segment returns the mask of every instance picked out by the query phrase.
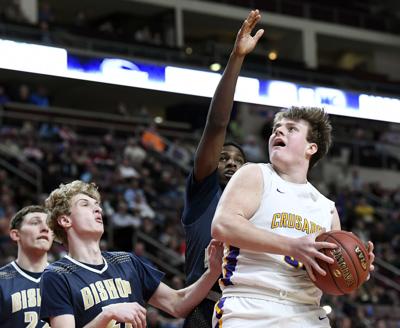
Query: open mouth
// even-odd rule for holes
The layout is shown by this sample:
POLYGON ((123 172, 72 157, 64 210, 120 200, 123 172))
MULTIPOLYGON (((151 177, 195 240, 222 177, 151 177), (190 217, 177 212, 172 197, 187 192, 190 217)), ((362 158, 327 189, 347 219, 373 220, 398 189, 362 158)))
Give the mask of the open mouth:
POLYGON ((228 170, 224 172, 224 176, 229 179, 232 177, 235 172, 236 171, 230 170, 228 170))
POLYGON ((279 139, 275 139, 272 145, 274 147, 284 147, 286 146, 285 142, 281 139, 277 138, 279 139))
POLYGON ((49 237, 47 236, 40 236, 36 239, 40 240, 44 240, 49 241, 49 237))

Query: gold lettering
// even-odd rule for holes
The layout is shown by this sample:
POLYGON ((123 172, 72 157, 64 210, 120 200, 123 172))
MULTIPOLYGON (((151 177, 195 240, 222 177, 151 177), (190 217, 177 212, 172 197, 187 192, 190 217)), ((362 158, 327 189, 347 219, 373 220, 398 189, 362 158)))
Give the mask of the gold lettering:
POLYGON ((309 231, 309 222, 305 217, 304 219, 302 231, 305 232, 307 233, 305 234, 307 234, 311 233, 309 231))
POLYGON ((114 283, 113 279, 108 279, 103 281, 106 289, 108 292, 110 299, 115 299, 119 297, 118 294, 116 287, 114 283))
POLYGON ((28 307, 35 307, 37 306, 36 297, 36 289, 34 288, 32 288, 27 290, 27 295, 28 307))
POLYGON ((100 303, 100 299, 97 291, 93 283, 91 283, 90 285, 90 289, 91 288, 95 303, 96 304, 100 303))
POLYGON ((288 228, 294 228, 295 222, 295 215, 293 214, 289 214, 288 225, 287 224, 288 228))
POLYGON ((109 300, 108 299, 108 295, 106 290, 104 286, 102 281, 97 281, 95 284, 96 287, 99 293, 99 294, 101 301, 109 300))
POLYGON ((355 282, 354 278, 349 269, 343 257, 341 248, 336 248, 331 252, 334 257, 345 280, 345 282, 348 287, 352 286, 355 282))
POLYGON ((279 213, 275 213, 273 216, 273 218, 271 224, 271 229, 274 229, 278 227, 279 225, 280 214, 279 213))
POLYGON ((280 227, 287 227, 288 223, 287 220, 288 222, 288 213, 284 212, 283 211, 281 220, 280 225, 280 227))
POLYGON ((365 254, 363 252, 358 245, 355 248, 355 252, 357 256, 364 271, 367 270, 367 262, 365 254))
POLYGON ((38 314, 39 313, 30 311, 24 313, 24 321, 25 323, 29 323, 30 324, 25 327, 27 328, 33 328, 37 327, 38 319, 39 321, 38 314))
POLYGON ((27 308, 27 301, 26 294, 26 290, 22 290, 21 293, 22 304, 22 308, 25 309, 27 308))
POLYGON ((12 301, 12 313, 14 313, 21 310, 22 308, 21 294, 18 292, 15 293, 11 295, 12 301))
POLYGON ((119 278, 115 279, 115 282, 119 295, 124 298, 129 296, 130 293, 131 295, 131 288, 129 282, 123 280, 119 278))
POLYGON ((37 306, 40 307, 41 305, 41 298, 40 289, 38 288, 36 289, 37 293, 37 297, 36 295, 37 299, 37 306))
POLYGON ((81 289, 81 293, 84 305, 84 310, 86 310, 94 306, 94 300, 93 296, 89 287, 85 287, 81 289))
POLYGON ((129 282, 130 281, 122 280, 122 284, 124 292, 124 295, 127 295, 123 297, 127 297, 132 293, 131 289, 131 286, 129 282))
POLYGON ((316 232, 316 224, 313 222, 311 222, 311 226, 310 233, 312 233, 316 232))
POLYGON ((300 215, 296 215, 295 224, 295 229, 297 230, 301 230, 302 228, 302 217, 300 215))

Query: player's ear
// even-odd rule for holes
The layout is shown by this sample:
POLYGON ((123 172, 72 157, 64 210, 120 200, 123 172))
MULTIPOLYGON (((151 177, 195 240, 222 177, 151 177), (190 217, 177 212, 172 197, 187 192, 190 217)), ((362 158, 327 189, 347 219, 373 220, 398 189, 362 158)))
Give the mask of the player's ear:
POLYGON ((318 145, 315 143, 309 143, 307 146, 306 150, 306 154, 310 156, 314 155, 318 150, 318 145))
POLYGON ((10 238, 14 241, 17 242, 20 238, 20 234, 18 229, 11 229, 9 233, 10 238))
POLYGON ((58 223, 61 227, 66 228, 70 227, 71 225, 71 221, 70 216, 64 214, 64 215, 59 216, 57 220, 58 223))

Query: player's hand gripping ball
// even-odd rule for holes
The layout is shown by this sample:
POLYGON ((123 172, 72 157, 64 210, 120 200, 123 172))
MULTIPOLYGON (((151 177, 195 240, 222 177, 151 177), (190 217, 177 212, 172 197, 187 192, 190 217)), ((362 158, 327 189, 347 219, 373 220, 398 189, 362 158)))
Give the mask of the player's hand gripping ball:
POLYGON ((368 252, 362 241, 353 233, 345 231, 331 231, 320 234, 315 240, 320 242, 324 241, 337 244, 339 246, 335 249, 322 249, 321 251, 328 256, 334 259, 334 263, 330 264, 318 259, 318 263, 326 272, 325 276, 315 273, 316 278, 315 285, 327 294, 336 295, 341 295, 350 293, 360 287, 366 280, 369 274, 370 262, 368 252))

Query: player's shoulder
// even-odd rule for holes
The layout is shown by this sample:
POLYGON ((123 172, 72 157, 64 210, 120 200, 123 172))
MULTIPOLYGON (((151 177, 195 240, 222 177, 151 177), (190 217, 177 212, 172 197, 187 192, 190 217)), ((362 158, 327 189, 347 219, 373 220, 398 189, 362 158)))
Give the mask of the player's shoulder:
POLYGON ((250 183, 250 184, 253 183, 253 180, 260 180, 261 177, 270 171, 268 164, 262 163, 246 163, 235 173, 234 178, 250 183))
POLYGON ((16 277, 18 273, 12 263, 9 263, 0 268, 0 281, 5 280, 12 279, 16 277))
POLYGON ((110 264, 119 264, 132 261, 133 256, 131 253, 119 251, 116 251, 112 252, 102 252, 102 255, 105 260, 110 264))
POLYGON ((45 276, 51 274, 61 275, 65 274, 69 274, 75 272, 75 271, 80 268, 74 263, 70 261, 65 257, 62 258, 48 265, 45 269, 43 275, 45 276))

